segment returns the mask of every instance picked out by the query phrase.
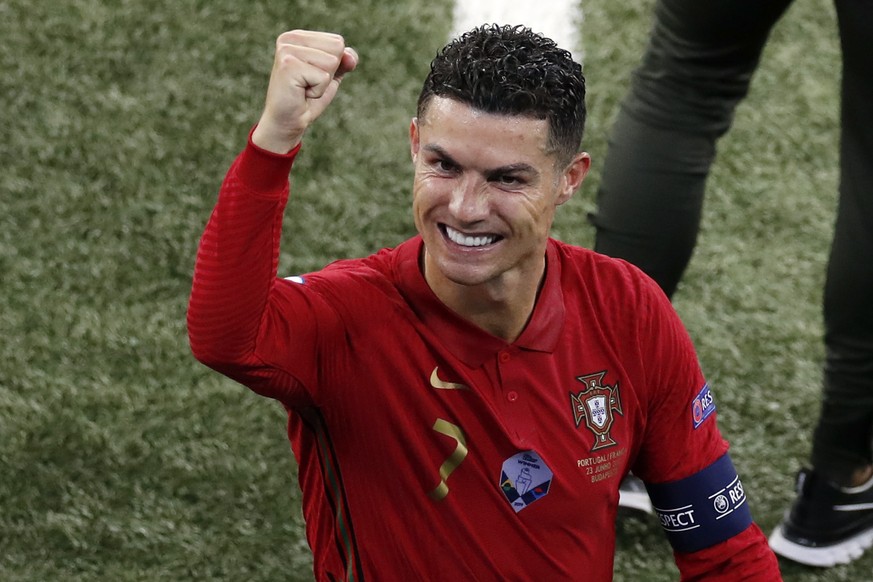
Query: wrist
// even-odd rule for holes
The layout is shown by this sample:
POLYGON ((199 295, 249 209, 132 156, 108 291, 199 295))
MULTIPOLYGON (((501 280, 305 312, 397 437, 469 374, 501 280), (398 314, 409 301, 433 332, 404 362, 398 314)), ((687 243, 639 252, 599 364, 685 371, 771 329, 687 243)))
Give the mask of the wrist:
POLYGON ((287 190, 289 173, 300 148, 300 143, 287 153, 281 154, 264 149, 253 142, 252 138, 255 128, 253 127, 248 136, 248 146, 244 148, 237 159, 235 166, 236 175, 240 182, 246 190, 261 197, 271 197, 282 196, 287 190))
POLYGON ((251 140, 253 144, 266 151, 278 154, 283 155, 288 153, 300 144, 302 138, 302 134, 290 134, 278 131, 268 123, 264 123, 262 119, 255 127, 251 135, 251 140))

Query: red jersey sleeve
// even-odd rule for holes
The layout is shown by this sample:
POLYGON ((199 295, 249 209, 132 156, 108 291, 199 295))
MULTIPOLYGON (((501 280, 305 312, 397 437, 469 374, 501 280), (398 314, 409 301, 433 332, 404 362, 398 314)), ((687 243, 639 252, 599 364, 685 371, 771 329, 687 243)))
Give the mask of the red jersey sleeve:
POLYGON ((638 330, 635 334, 641 344, 639 350, 644 367, 646 426, 639 455, 632 471, 648 483, 662 483, 683 479, 707 467, 727 452, 728 444, 721 436, 716 421, 715 403, 695 419, 695 400, 708 391, 693 344, 683 324, 669 301, 652 280, 645 278, 641 281, 638 330))
POLYGON ((278 397, 295 389, 299 383, 291 374, 267 363, 261 348, 262 329, 276 318, 275 290, 281 281, 276 278, 283 213, 289 194, 288 175, 299 147, 284 155, 273 154, 256 146, 250 141, 228 170, 219 192, 218 199, 199 243, 187 316, 189 340, 192 352, 199 361, 267 396, 278 397))
POLYGON ((738 580, 753 582, 778 582, 782 580, 777 559, 767 543, 766 537, 757 525, 753 523, 746 530, 719 544, 693 553, 674 552, 674 557, 681 574, 681 581, 686 582, 734 582, 738 580))
MULTIPOLYGON (((644 439, 634 472, 648 483, 665 483, 684 479, 708 467, 728 451, 728 444, 718 430, 714 398, 700 368, 693 344, 684 326, 670 303, 653 282, 646 280, 643 287, 650 287, 649 298, 643 311, 645 344, 642 353, 647 354, 646 361, 651 363, 646 370, 647 385, 652 388, 647 405, 649 412, 644 439)), ((687 553, 673 552, 683 581, 731 582, 737 580, 768 582, 781 580, 778 563, 759 527, 755 523, 726 540, 704 549, 687 553)))

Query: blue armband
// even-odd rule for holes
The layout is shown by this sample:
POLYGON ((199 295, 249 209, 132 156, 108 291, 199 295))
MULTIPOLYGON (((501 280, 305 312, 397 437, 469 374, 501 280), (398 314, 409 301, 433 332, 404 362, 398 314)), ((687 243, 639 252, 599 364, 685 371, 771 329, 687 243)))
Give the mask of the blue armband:
POLYGON ((658 484, 645 483, 653 506, 673 548, 680 552, 694 552, 722 542, 745 530, 753 522, 741 481, 727 453, 712 464, 695 474, 681 480, 658 484))

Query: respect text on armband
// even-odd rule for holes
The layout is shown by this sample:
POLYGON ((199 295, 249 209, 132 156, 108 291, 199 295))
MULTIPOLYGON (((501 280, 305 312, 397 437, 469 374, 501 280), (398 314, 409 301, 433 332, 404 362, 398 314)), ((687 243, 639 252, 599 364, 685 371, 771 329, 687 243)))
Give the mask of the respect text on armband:
POLYGON ((752 521, 744 489, 727 453, 713 464, 697 473, 680 480, 661 484, 647 484, 647 489, 660 522, 675 550, 684 552, 695 551, 723 541, 744 530, 752 521))

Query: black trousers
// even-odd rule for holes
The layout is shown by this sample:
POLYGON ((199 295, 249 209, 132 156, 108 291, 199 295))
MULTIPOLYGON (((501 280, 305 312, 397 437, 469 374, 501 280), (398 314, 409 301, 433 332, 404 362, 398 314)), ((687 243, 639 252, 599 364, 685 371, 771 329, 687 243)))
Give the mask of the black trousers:
MULTIPOLYGON (((697 239, 705 182, 715 155, 716 141, 729 129, 736 105, 744 98, 770 32, 792 0, 659 0, 649 45, 640 67, 636 70, 611 135, 595 212, 590 217, 597 230, 595 251, 624 258, 643 268, 671 297, 689 261, 697 239)), ((873 461, 873 243, 873 0, 836 0, 842 51, 840 184, 838 209, 828 265, 824 301, 826 359, 821 413, 813 439, 812 464, 833 478, 843 480, 853 469, 873 461)))

